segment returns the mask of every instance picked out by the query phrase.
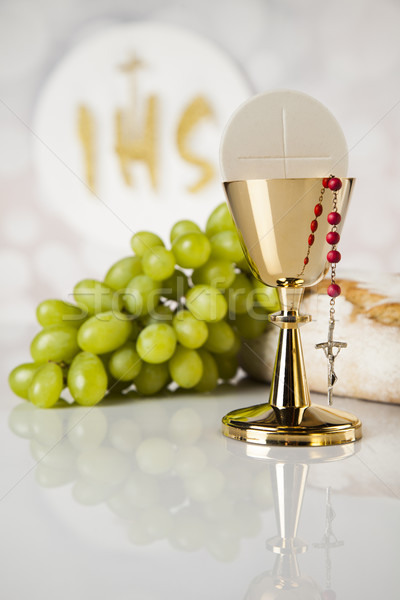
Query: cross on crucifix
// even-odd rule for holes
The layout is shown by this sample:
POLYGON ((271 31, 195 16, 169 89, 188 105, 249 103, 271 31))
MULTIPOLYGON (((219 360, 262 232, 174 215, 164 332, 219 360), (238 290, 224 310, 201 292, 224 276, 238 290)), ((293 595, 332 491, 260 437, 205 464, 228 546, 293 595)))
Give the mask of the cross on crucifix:
POLYGON ((238 158, 241 160, 270 160, 274 161, 279 160, 283 160, 284 178, 288 177, 287 176, 287 160, 328 160, 333 157, 327 155, 311 156, 291 156, 287 154, 287 131, 286 114, 285 109, 286 108, 282 107, 281 115, 282 133, 282 155, 275 155, 239 156, 238 158))
POLYGON ((341 349, 347 347, 347 342, 342 342, 334 341, 333 336, 335 321, 331 318, 329 322, 328 338, 327 342, 315 344, 315 349, 323 349, 326 357, 328 361, 328 404, 331 405, 332 403, 332 391, 333 387, 337 380, 337 377, 334 371, 334 362, 341 349), (336 352, 333 351, 336 349, 336 352))

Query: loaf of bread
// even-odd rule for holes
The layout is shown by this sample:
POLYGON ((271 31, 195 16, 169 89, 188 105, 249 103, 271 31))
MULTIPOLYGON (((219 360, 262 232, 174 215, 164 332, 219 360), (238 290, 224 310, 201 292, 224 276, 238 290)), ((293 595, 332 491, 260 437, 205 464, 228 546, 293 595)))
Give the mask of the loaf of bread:
MULTIPOLYGON (((336 299, 336 320, 334 340, 347 342, 347 348, 341 350, 335 362, 335 372, 338 378, 333 391, 334 395, 338 395, 370 400, 400 404, 400 275, 387 275, 378 277, 361 277, 338 280, 342 290, 342 295, 336 299)), ((306 291, 301 308, 302 314, 312 314, 312 322, 301 328, 301 333, 308 381, 311 391, 327 393, 327 361, 323 349, 315 349, 315 344, 327 341, 329 314, 329 298, 325 292, 329 281, 325 280, 316 287, 306 291)), ((271 381, 279 330, 276 326, 270 325, 264 335, 255 340, 244 340, 240 355, 241 365, 250 376, 260 380, 271 381)))

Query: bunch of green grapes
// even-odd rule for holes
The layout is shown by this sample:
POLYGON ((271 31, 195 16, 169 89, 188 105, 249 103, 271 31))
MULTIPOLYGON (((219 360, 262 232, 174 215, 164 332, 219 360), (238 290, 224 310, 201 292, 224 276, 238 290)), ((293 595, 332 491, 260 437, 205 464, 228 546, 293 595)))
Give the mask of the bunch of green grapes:
POLYGON ((226 205, 221 203, 210 215, 204 232, 192 221, 185 220, 175 223, 170 234, 171 249, 167 249, 159 236, 147 231, 137 232, 131 239, 133 254, 118 261, 107 272, 102 282, 90 279, 81 280, 74 288, 75 304, 57 300, 46 300, 37 307, 37 319, 43 328, 33 339, 30 349, 33 362, 17 366, 9 376, 10 387, 18 395, 43 408, 54 406, 67 385, 74 402, 87 406, 95 405, 110 392, 134 389, 141 395, 153 395, 171 385, 202 392, 212 391, 219 382, 234 379, 238 368, 237 356, 242 338, 255 338, 265 331, 267 313, 280 309, 275 290, 259 283, 249 272, 233 222, 226 205))

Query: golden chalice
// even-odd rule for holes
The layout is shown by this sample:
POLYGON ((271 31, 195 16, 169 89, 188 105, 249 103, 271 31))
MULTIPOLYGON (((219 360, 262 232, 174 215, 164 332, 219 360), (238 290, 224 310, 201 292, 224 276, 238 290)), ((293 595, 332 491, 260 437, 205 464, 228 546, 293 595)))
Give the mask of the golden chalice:
MULTIPOLYGON (((260 179, 224 182, 227 199, 248 264, 254 276, 265 284, 278 288, 282 312, 270 315, 269 320, 280 328, 279 339, 269 399, 268 403, 233 411, 223 418, 223 434, 234 439, 259 444, 272 444, 321 446, 353 442, 361 437, 361 422, 354 415, 328 407, 311 404, 304 363, 299 327, 311 321, 311 315, 300 315, 300 305, 305 288, 317 284, 326 274, 328 267, 326 256, 330 248, 325 239, 330 227, 325 218, 320 219, 314 242, 308 253, 308 263, 304 264, 311 221, 314 217, 314 208, 320 194, 322 180, 315 178, 296 179, 260 179)), ((341 178, 342 186, 337 195, 337 209, 342 218, 337 230, 341 230, 354 182, 352 178, 341 178)), ((340 344, 331 340, 327 344, 340 344)))

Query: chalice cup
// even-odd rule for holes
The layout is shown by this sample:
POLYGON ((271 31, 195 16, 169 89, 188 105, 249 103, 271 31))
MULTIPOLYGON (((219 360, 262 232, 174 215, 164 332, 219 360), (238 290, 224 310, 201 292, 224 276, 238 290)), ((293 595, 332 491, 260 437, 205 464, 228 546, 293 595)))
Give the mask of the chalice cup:
MULTIPOLYGON (((329 266, 325 257, 330 248, 326 241, 326 235, 331 227, 324 217, 329 211, 327 195, 322 203, 325 214, 319 219, 314 241, 308 256, 308 263, 304 265, 304 259, 307 254, 310 223, 314 218, 314 208, 319 198, 323 180, 314 178, 296 179, 259 179, 224 182, 224 186, 231 213, 235 223, 246 259, 254 276, 265 284, 277 288, 281 305, 281 312, 269 315, 269 320, 280 328, 278 345, 268 403, 232 411, 223 418, 223 434, 228 437, 251 443, 268 445, 272 444, 317 446, 341 444, 355 441, 361 437, 361 423, 355 415, 328 407, 311 404, 305 368, 299 327, 311 321, 311 316, 300 314, 300 306, 305 288, 316 284, 324 278, 329 266)), ((354 182, 352 178, 341 178, 342 187, 337 194, 337 208, 342 218, 338 229, 339 233, 343 224, 354 182)))

